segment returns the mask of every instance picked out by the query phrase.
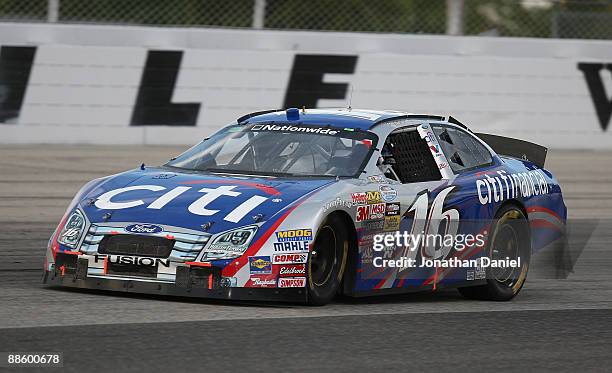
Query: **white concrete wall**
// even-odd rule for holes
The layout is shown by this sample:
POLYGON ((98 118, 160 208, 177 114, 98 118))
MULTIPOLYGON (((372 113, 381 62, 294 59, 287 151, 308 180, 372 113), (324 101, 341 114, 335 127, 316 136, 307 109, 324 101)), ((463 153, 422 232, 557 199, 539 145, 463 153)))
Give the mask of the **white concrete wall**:
MULTIPOLYGON (((356 108, 395 109, 417 113, 452 114, 475 130, 526 139, 553 148, 612 148, 612 126, 604 130, 599 120, 583 73, 576 67, 579 62, 612 63, 612 42, 599 41, 363 34, 234 30, 185 29, 103 26, 0 24, 0 46, 36 46, 37 50, 19 117, 11 123, 0 124, 0 143, 63 143, 146 144, 193 143, 247 112, 282 107, 295 54, 334 54, 359 56, 354 74, 327 74, 325 82, 347 82, 354 87, 352 107, 356 108), (180 50, 184 52, 172 101, 176 103, 201 103, 200 110, 195 127, 147 126, 129 126, 148 50, 180 50)), ((603 69, 601 76, 609 102, 612 92, 612 75, 603 69)), ((345 106, 346 100, 319 100, 318 106, 345 106)))

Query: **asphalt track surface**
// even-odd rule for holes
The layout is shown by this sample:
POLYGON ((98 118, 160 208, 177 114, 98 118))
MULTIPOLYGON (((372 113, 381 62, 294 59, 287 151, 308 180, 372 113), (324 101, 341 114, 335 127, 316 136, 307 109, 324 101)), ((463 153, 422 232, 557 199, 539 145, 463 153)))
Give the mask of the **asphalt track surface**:
POLYGON ((40 283, 42 259, 47 240, 75 192, 90 179, 147 164, 159 164, 183 150, 175 147, 0 146, 0 351, 63 351, 65 363, 61 371, 89 372, 206 371, 492 371, 610 371, 612 365, 612 224, 611 153, 550 151, 546 166, 557 174, 564 191, 570 218, 593 221, 593 231, 584 238, 584 246, 567 279, 547 279, 531 273, 521 294, 511 302, 484 302, 465 300, 454 291, 337 301, 327 306, 315 308, 297 305, 225 302, 49 288, 40 283))

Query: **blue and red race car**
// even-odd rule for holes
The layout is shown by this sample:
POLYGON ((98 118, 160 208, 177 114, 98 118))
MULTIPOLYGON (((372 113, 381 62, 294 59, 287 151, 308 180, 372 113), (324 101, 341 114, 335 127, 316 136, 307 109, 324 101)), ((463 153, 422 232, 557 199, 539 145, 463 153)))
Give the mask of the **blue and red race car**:
POLYGON ((226 299, 291 301, 319 305, 329 303, 336 295, 361 296, 455 287, 468 298, 509 300, 519 292, 525 282, 532 253, 561 240, 567 213, 559 186, 553 175, 543 167, 547 149, 527 142, 491 135, 475 134, 454 118, 401 112, 341 109, 292 109, 254 113, 241 118, 160 167, 144 167, 89 182, 78 192, 49 242, 44 269, 44 282, 60 286, 226 299))

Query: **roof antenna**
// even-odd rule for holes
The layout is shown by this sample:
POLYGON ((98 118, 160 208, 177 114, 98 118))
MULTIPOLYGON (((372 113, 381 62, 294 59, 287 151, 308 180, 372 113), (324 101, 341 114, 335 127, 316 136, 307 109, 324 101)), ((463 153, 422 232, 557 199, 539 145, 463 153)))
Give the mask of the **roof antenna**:
POLYGON ((351 82, 350 88, 351 88, 349 96, 348 105, 347 110, 350 111, 352 110, 352 105, 351 107, 352 102, 353 90, 354 87, 352 83, 351 82))

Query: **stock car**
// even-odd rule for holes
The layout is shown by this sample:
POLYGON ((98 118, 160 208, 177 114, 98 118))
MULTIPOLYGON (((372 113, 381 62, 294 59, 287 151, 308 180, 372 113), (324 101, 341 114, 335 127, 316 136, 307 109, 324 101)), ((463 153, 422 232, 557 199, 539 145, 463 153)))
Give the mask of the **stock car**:
POLYGON ((466 298, 510 301, 525 283, 532 253, 560 241, 566 220, 566 210, 559 184, 552 173, 543 168, 547 149, 532 143, 493 135, 477 134, 451 116, 419 115, 402 112, 346 109, 288 109, 247 114, 160 167, 139 168, 88 182, 77 194, 50 239, 44 263, 44 283, 56 286, 222 299, 282 301, 324 305, 338 295, 357 297, 456 287, 466 298))

